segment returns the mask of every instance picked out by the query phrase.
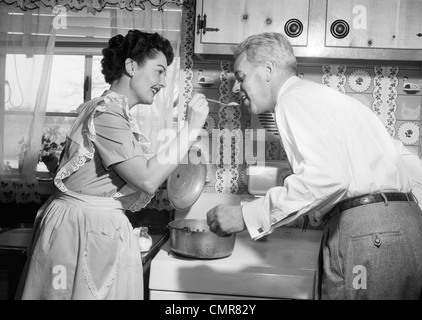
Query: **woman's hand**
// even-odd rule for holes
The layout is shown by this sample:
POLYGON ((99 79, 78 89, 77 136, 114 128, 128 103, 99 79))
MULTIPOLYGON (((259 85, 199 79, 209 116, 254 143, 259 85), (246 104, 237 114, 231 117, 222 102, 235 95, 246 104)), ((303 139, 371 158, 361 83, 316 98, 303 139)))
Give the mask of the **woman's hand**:
POLYGON ((186 116, 187 123, 178 134, 176 138, 172 140, 168 147, 160 150, 157 155, 148 159, 141 157, 134 157, 124 161, 117 163, 113 165, 114 170, 133 188, 145 192, 152 195, 162 183, 169 177, 171 173, 180 163, 188 153, 190 148, 197 138, 200 130, 203 128, 209 111, 208 102, 203 94, 195 94, 188 104, 187 117, 186 116))
POLYGON ((204 125, 208 115, 209 111, 208 102, 203 94, 197 92, 193 97, 188 104, 186 120, 188 122, 190 129, 202 129, 204 125))

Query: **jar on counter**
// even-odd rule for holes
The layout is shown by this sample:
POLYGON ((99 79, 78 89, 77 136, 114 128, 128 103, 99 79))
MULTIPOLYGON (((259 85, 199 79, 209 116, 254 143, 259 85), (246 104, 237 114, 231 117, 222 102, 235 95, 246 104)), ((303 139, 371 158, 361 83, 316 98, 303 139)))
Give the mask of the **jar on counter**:
POLYGON ((141 227, 137 228, 134 228, 135 235, 139 238, 138 239, 141 253, 142 252, 146 252, 150 250, 152 245, 152 239, 150 235, 148 233, 148 227, 141 227))

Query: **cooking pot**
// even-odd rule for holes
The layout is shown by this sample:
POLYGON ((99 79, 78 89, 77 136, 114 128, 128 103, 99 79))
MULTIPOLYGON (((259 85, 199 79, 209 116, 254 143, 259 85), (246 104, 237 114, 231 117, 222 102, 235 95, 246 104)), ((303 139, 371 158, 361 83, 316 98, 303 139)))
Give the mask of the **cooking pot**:
POLYGON ((196 219, 182 219, 171 221, 168 226, 170 231, 170 247, 175 254, 187 257, 201 259, 214 259, 226 257, 231 255, 233 251, 235 242, 235 234, 230 234, 226 236, 218 236, 210 231, 208 226, 206 220, 196 219))

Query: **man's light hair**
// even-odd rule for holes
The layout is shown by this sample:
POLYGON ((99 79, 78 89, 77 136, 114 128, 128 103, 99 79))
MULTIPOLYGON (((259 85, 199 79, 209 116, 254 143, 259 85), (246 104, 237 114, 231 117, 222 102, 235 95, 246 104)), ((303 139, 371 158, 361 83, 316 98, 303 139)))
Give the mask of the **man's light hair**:
POLYGON ((233 49, 233 53, 235 59, 244 52, 246 52, 247 60, 254 64, 261 64, 268 60, 272 61, 279 69, 288 74, 297 75, 297 61, 290 43, 286 37, 280 33, 270 32, 266 33, 256 34, 248 37, 241 43, 233 49))

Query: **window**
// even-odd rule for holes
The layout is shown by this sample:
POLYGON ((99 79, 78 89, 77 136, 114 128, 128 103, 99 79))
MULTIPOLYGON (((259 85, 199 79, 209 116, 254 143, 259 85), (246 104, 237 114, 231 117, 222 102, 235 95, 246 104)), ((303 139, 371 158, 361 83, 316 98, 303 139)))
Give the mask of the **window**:
MULTIPOLYGON (((53 58, 45 124, 44 131, 45 138, 58 145, 65 141, 65 137, 73 122, 77 107, 85 101, 100 95, 109 88, 109 84, 105 83, 101 70, 101 63, 102 56, 84 55, 73 55, 57 54, 53 58)), ((21 149, 20 142, 27 132, 25 117, 32 109, 22 94, 26 85, 27 86, 32 84, 25 82, 24 74, 27 57, 21 54, 6 54, 5 101, 5 150, 4 161, 9 163, 12 169, 17 169, 19 156, 21 149)), ((36 171, 47 172, 47 167, 40 161, 36 171)))
MULTIPOLYGON (((26 11, 10 6, 6 14, 8 19, 12 18, 12 23, 0 26, 0 33, 7 34, 12 40, 12 46, 2 48, 0 55, 0 84, 4 84, 4 92, 0 96, 4 95, 4 107, 0 106, 0 119, 4 138, 2 142, 3 156, 2 162, 9 164, 12 169, 17 169, 19 165, 19 154, 22 149, 22 138, 27 134, 30 115, 33 114, 33 107, 29 104, 36 98, 24 96, 25 88, 32 85, 25 77, 25 66, 32 57, 22 53, 22 49, 25 45, 25 34, 36 31, 39 37, 49 36, 49 23, 43 28, 33 27, 28 32, 28 26, 43 19, 55 17, 55 31, 56 35, 55 48, 51 71, 49 91, 46 108, 46 115, 43 132, 46 137, 58 144, 64 141, 67 132, 76 116, 75 110, 83 102, 100 95, 110 86, 105 83, 101 70, 102 49, 106 46, 109 38, 119 33, 124 33, 133 28, 143 30, 147 29, 161 33, 165 29, 167 38, 173 42, 180 38, 180 24, 182 12, 182 7, 173 7, 163 10, 167 13, 163 20, 163 13, 156 8, 144 10, 140 8, 135 8, 130 12, 111 5, 102 9, 101 12, 85 9, 78 11, 71 11, 62 6, 50 7, 44 7, 26 11), (1 65, 4 61, 6 66, 3 71, 1 65)), ((47 172, 46 166, 40 161, 36 171, 47 172)), ((174 88, 176 102, 178 90, 177 84, 174 88)))

